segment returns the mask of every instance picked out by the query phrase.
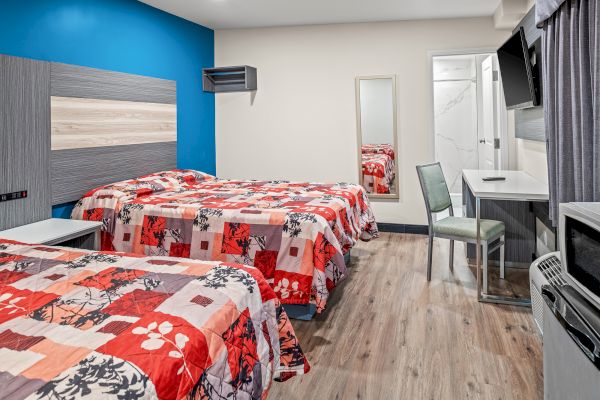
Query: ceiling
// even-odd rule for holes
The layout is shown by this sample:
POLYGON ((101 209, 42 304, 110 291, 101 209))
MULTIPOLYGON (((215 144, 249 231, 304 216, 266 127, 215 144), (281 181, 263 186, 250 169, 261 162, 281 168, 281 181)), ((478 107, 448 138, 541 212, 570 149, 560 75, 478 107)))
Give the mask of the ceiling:
POLYGON ((492 16, 501 0, 139 0, 145 3, 191 21, 213 29, 221 29, 341 23, 431 19, 488 16, 492 16))

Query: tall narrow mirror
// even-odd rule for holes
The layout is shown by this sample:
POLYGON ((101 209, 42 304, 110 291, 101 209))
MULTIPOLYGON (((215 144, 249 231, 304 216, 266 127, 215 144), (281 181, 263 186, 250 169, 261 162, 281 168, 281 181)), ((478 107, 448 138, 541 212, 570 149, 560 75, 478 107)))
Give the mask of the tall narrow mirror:
POLYGON ((398 174, 398 159, 396 101, 396 80, 394 75, 384 76, 356 77, 357 126, 357 133, 360 183, 365 189, 371 198, 398 199, 399 195, 397 178, 398 174))

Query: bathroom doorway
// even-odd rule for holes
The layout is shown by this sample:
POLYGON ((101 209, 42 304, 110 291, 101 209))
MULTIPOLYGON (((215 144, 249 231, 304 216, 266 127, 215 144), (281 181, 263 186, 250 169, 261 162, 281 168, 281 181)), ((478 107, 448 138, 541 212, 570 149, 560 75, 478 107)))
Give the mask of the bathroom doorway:
POLYGON ((432 56, 433 86, 433 116, 435 160, 441 163, 456 211, 460 211, 462 204, 462 169, 494 170, 504 168, 507 163, 504 149, 507 138, 506 129, 506 108, 504 102, 495 53, 478 53, 476 54, 456 54, 432 56))

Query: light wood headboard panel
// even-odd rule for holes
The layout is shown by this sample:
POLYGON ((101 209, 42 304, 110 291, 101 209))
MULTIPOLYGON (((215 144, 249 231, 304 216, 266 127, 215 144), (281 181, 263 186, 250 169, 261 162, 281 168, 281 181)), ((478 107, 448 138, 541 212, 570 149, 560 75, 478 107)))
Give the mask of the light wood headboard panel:
POLYGON ((51 96, 51 116, 52 150, 114 146, 148 143, 173 142, 177 141, 177 109, 175 104, 167 104, 82 98, 51 96))
POLYGON ((52 204, 59 204, 77 200, 88 191, 99 186, 162 170, 176 168, 177 113, 176 108, 176 83, 173 81, 56 63, 51 63, 51 121, 52 143, 51 164, 52 204))

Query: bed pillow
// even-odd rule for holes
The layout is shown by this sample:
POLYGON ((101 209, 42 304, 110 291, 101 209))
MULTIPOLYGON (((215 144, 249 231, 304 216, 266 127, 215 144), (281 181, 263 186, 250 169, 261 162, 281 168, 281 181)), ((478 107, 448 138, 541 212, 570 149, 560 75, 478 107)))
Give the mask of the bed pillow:
POLYGON ((169 177, 177 180, 179 183, 184 185, 189 184, 194 184, 206 181, 216 180, 215 176, 200 171, 185 169, 176 169, 174 170, 164 171, 160 173, 148 175, 150 177, 154 176, 165 177, 169 177))
POLYGON ((122 181, 96 188, 85 194, 84 197, 101 196, 112 197, 118 199, 132 199, 166 191, 179 190, 186 186, 209 180, 217 179, 213 176, 199 171, 191 170, 170 170, 146 175, 134 179, 122 181))
POLYGON ((395 152, 393 146, 390 144, 362 144, 362 154, 384 154, 388 156, 393 160, 395 159, 395 152))

